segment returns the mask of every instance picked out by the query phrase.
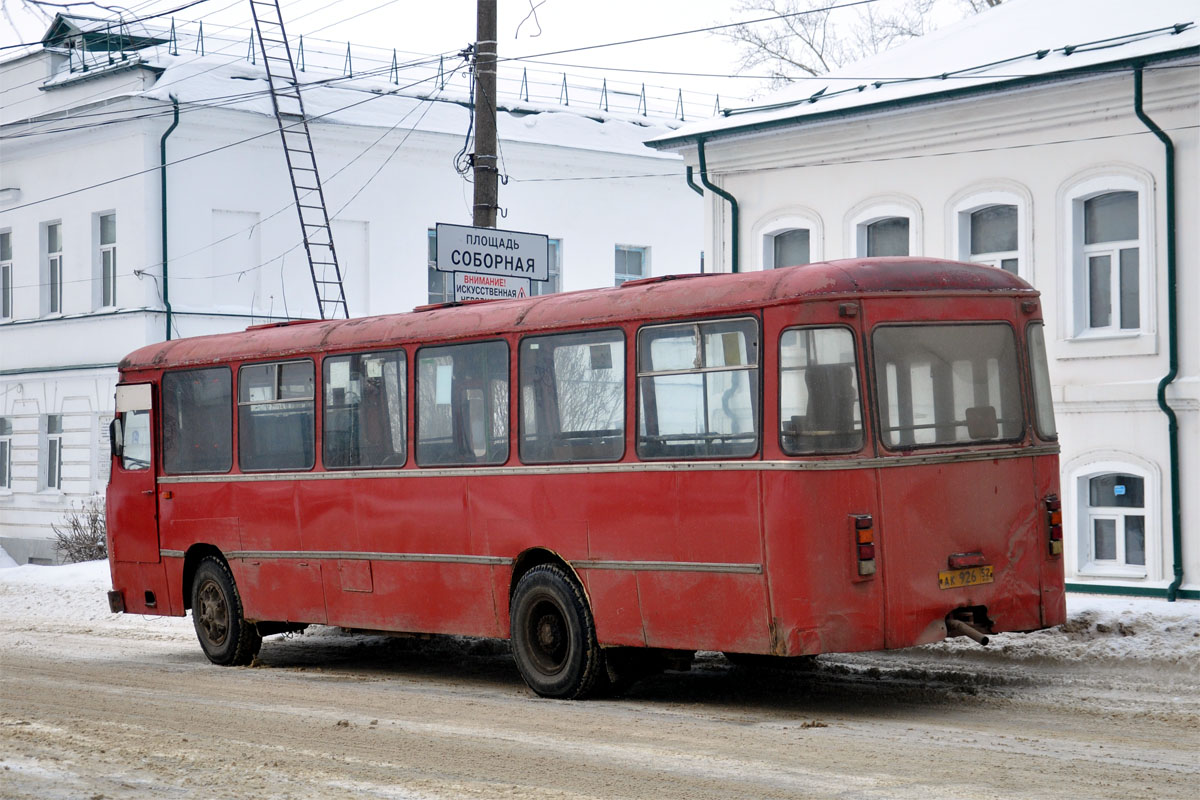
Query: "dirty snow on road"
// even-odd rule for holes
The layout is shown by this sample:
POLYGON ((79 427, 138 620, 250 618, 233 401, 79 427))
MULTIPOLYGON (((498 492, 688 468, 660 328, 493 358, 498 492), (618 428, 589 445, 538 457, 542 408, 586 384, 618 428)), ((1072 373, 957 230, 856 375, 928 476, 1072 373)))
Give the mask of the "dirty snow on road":
POLYGON ((502 643, 462 639, 414 640, 367 636, 317 626, 298 636, 268 638, 256 667, 218 669, 202 658, 188 619, 110 615, 106 563, 0 569, 0 798, 426 798, 493 797, 576 798, 818 797, 865 798, 1192 797, 1200 776, 1200 603, 1068 595, 1069 623, 1034 635, 1001 634, 986 649, 964 639, 899 652, 823 656, 794 670, 733 668, 718 654, 700 653, 693 669, 645 681, 620 698, 579 703, 535 699, 523 686, 502 643))

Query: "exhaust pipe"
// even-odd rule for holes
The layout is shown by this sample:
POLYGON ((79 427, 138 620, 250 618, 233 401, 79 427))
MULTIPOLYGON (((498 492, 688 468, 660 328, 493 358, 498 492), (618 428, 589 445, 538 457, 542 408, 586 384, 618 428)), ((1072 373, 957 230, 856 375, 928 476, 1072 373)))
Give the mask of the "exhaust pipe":
POLYGON ((960 619, 954 618, 950 618, 946 620, 947 636, 966 636, 977 642, 982 646, 987 646, 990 640, 988 636, 983 631, 968 623, 960 619))

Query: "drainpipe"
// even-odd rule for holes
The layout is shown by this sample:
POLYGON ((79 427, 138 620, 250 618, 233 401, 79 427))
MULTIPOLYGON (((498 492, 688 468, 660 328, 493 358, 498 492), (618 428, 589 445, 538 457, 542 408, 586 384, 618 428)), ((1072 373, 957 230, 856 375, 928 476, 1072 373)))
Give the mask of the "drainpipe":
POLYGON ((693 167, 687 165, 686 170, 686 181, 688 186, 695 192, 703 198, 704 191, 694 182, 694 174, 693 167))
POLYGON ((697 146, 701 181, 704 186, 729 202, 731 209, 731 273, 739 273, 739 210, 737 201, 732 194, 713 184, 708 178, 705 153, 705 142, 703 138, 697 138, 697 146))
POLYGON ((160 144, 161 211, 161 242, 162 264, 162 293, 166 314, 166 341, 171 341, 172 317, 172 310, 169 299, 168 246, 168 220, 166 140, 179 124, 179 103, 175 95, 169 95, 173 108, 173 122, 161 137, 160 144))
POLYGON ((1172 139, 1144 113, 1143 106, 1143 67, 1139 65, 1134 69, 1135 114, 1163 143, 1165 148, 1167 263, 1167 293, 1168 373, 1157 383, 1157 402, 1168 421, 1170 464, 1171 517, 1174 579, 1167 589, 1167 601, 1176 601, 1183 578, 1180 472, 1177 416, 1166 400, 1166 388, 1177 378, 1178 370, 1177 288, 1175 182, 1175 151, 1172 139))

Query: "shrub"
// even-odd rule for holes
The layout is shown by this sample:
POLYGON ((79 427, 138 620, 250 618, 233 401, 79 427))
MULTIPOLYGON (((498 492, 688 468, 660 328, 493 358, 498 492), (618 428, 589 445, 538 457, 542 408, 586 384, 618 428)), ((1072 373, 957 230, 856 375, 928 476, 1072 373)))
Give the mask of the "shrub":
POLYGON ((107 558, 107 549, 105 508, 103 498, 97 496, 81 502, 78 507, 73 507, 64 515, 61 525, 52 525, 56 539, 55 547, 61 559, 66 563, 75 563, 107 558))

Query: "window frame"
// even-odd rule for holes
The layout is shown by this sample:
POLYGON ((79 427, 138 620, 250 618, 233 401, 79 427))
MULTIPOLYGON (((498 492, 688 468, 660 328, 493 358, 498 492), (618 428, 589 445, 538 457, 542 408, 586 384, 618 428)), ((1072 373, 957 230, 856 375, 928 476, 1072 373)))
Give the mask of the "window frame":
MULTIPOLYGON (((517 426, 517 458, 523 464, 538 465, 592 463, 615 463, 623 460, 627 451, 629 414, 628 401, 630 351, 626 331, 619 327, 600 328, 552 332, 522 336, 517 343, 517 391, 516 396, 517 426), (522 363, 526 342, 553 338, 595 334, 609 334, 616 333, 622 346, 623 361, 619 368, 621 379, 621 415, 620 449, 616 457, 586 459, 542 460, 527 458, 524 452, 525 432, 525 405, 522 363)), ((607 343, 616 342, 614 338, 607 343)))
POLYGON ((901 195, 889 195, 870 199, 856 206, 847 216, 845 252, 850 253, 856 258, 879 257, 868 255, 868 226, 889 218, 900 217, 908 219, 908 258, 923 255, 923 225, 920 205, 914 199, 901 195))
POLYGON ((39 470, 41 481, 40 488, 44 491, 55 492, 62 492, 63 469, 63 413, 42 414, 42 431, 43 441, 41 450, 45 455, 45 461, 39 470), (50 430, 53 426, 58 430, 50 430))
POLYGON ((410 447, 412 451, 412 460, 418 469, 431 470, 446 469, 497 468, 509 462, 513 455, 512 394, 512 347, 505 337, 460 341, 431 342, 417 347, 413 354, 411 394, 412 398, 412 418, 413 435, 410 447), (420 455, 421 436, 420 411, 420 364, 423 351, 493 343, 501 343, 505 349, 505 364, 504 377, 509 395, 504 406, 506 416, 505 425, 506 447, 504 460, 490 461, 422 463, 420 455))
POLYGON ((61 220, 42 223, 41 227, 42 231, 43 299, 43 316, 59 315, 63 314, 63 225, 61 220), (51 250, 52 238, 50 233, 53 229, 58 246, 58 250, 51 250))
POLYGON ((318 404, 317 395, 318 389, 316 364, 312 357, 272 359, 262 361, 239 363, 233 388, 235 426, 234 445, 237 465, 241 473, 306 472, 315 469, 317 458, 317 410, 318 404), (251 408, 256 405, 300 404, 305 402, 312 402, 312 414, 310 435, 312 444, 312 457, 306 466, 294 467, 247 467, 243 462, 243 453, 242 440, 244 426, 242 422, 242 407, 251 408), (267 401, 241 401, 242 370, 265 366, 276 366, 275 377, 276 390, 278 389, 280 378, 280 367, 298 363, 307 363, 312 370, 313 382, 313 394, 307 398, 274 399, 267 401))
POLYGON ((12 418, 7 416, 0 416, 0 492, 9 492, 12 488, 12 447, 13 431, 12 418))
POLYGON ((95 276, 98 288, 94 301, 97 308, 115 308, 117 303, 117 256, 116 211, 97 212, 94 216, 95 222, 94 234, 95 242, 95 276), (104 242, 104 221, 107 217, 113 219, 114 240, 108 243, 104 242))
POLYGON ((0 241, 6 242, 8 254, 4 253, 4 247, 0 244, 0 321, 13 319, 13 295, 14 291, 13 278, 12 235, 11 229, 0 230, 0 241))
POLYGON ((957 449, 995 446, 1010 447, 1024 441, 1029 430, 1029 412, 1025 377, 1026 363, 1022 340, 1017 336, 1018 330, 1007 320, 979 320, 973 321, 917 322, 905 321, 883 322, 872 327, 864 337, 869 342, 872 419, 879 445, 891 454, 923 449, 957 449), (881 365, 874 337, 880 329, 965 327, 967 326, 1004 326, 1012 336, 1014 368, 1017 385, 1013 393, 1019 405, 1020 425, 1016 435, 1011 437, 945 442, 888 443, 889 426, 884 424, 885 405, 880 396, 883 386, 878 371, 881 365))
POLYGON ((809 263, 817 263, 824 259, 824 227, 820 217, 816 212, 804 207, 790 207, 776 210, 765 216, 751 230, 751 239, 760 245, 755 253, 756 267, 764 271, 775 268, 774 237, 794 230, 807 230, 809 234, 809 263))
POLYGON ((1007 181, 998 182, 974 187, 958 194, 949 204, 949 223, 947 227, 947 253, 953 253, 958 260, 971 263, 982 263, 1002 269, 999 262, 1002 256, 1017 258, 1017 276, 1030 283, 1034 282, 1032 255, 1032 194, 1022 185, 1007 181), (997 205, 1009 205, 1017 207, 1017 249, 1013 251, 999 251, 975 255, 971 255, 971 214, 997 205))
POLYGON ((182 369, 172 369, 164 371, 157 382, 159 400, 158 421, 156 429, 158 435, 157 452, 163 475, 230 474, 237 460, 237 438, 236 434, 237 420, 236 406, 237 390, 232 369, 229 364, 182 369), (223 370, 228 377, 230 423, 228 427, 228 466, 218 470, 207 469, 201 470, 173 470, 168 467, 166 426, 167 414, 167 390, 166 383, 168 376, 180 375, 211 370, 223 370))
POLYGON ((320 397, 320 411, 318 425, 321 435, 320 460, 323 469, 333 471, 360 470, 400 469, 408 465, 410 446, 408 433, 409 427, 409 374, 408 353, 406 348, 399 346, 385 349, 332 353, 325 355, 321 360, 319 393, 320 397), (336 359, 388 354, 400 353, 403 372, 399 385, 402 396, 400 407, 402 418, 402 458, 398 464, 356 465, 344 466, 332 465, 328 462, 326 446, 327 432, 326 422, 327 416, 326 389, 329 383, 328 370, 331 361, 336 359))
POLYGON ((857 330, 851 326, 838 324, 802 324, 787 326, 781 329, 777 340, 776 361, 778 372, 777 385, 779 389, 777 396, 776 414, 779 425, 777 442, 781 453, 787 458, 807 459, 860 453, 868 443, 868 430, 867 425, 868 413, 865 401, 866 382, 863 373, 866 364, 863 354, 863 348, 857 330), (833 449, 807 453, 792 453, 784 446, 783 383, 784 364, 783 359, 783 337, 790 331, 803 331, 806 330, 842 330, 850 333, 854 359, 853 366, 859 410, 859 426, 860 444, 852 449, 833 449))
MULTIPOLYGON (((1103 357, 1118 355, 1148 355, 1157 351, 1157 258, 1155 240, 1155 206, 1157 198, 1153 176, 1138 167, 1118 166, 1089 172, 1065 184, 1060 191, 1060 206, 1062 217, 1061 299, 1059 303, 1060 324, 1058 338, 1070 345, 1056 356, 1060 358, 1103 357), (1089 326, 1090 303, 1088 273, 1088 254, 1095 255, 1095 248, 1108 247, 1111 252, 1119 253, 1118 243, 1085 246, 1085 201, 1102 195, 1126 191, 1137 193, 1138 237, 1135 244, 1138 254, 1138 328, 1119 328, 1120 313, 1119 294, 1110 300, 1112 325, 1098 330, 1089 326)), ((1119 274, 1119 260, 1114 260, 1111 265, 1112 274, 1119 274)))
MULTIPOLYGON (((1064 504, 1064 510, 1071 512, 1075 518, 1066 520, 1066 529, 1073 532, 1069 543, 1074 544, 1076 572, 1082 577, 1097 577, 1153 581, 1162 579, 1160 518, 1162 502, 1161 477, 1157 467, 1129 453, 1102 452, 1082 455, 1065 473, 1070 477, 1063 483, 1072 496, 1070 504, 1064 504), (1113 517, 1107 510, 1118 507, 1090 506, 1089 480, 1113 474, 1131 475, 1143 480, 1144 547, 1145 565, 1132 565, 1107 560, 1098 562, 1093 556, 1092 520, 1097 517, 1113 517), (1093 508, 1102 510, 1099 515, 1091 513, 1093 508)), ((1124 549, 1123 528, 1118 528, 1118 553, 1124 549)), ((1125 508, 1124 512, 1138 509, 1125 508)))
POLYGON ((454 273, 437 270, 436 254, 437 250, 436 237, 436 228, 428 228, 426 237, 427 249, 427 278, 426 293, 427 305, 439 305, 454 302, 454 273), (436 276, 441 281, 442 289, 439 295, 441 299, 435 299, 435 295, 429 288, 429 283, 436 276))
POLYGON ((745 461, 761 459, 764 445, 764 412, 763 408, 764 364, 764 327, 761 317, 756 313, 727 316, 684 319, 644 324, 637 329, 632 360, 633 380, 635 385, 634 404, 632 411, 632 435, 634 439, 634 452, 639 460, 648 462, 663 461, 745 461), (704 374, 715 372, 757 370, 757 381, 751 383, 755 391, 753 415, 755 430, 755 450, 741 455, 703 455, 681 456, 677 454, 650 456, 643 454, 639 433, 641 421, 642 397, 641 378, 667 374, 704 374), (640 368, 640 359, 643 333, 650 330, 688 325, 697 326, 740 321, 753 321, 758 338, 757 360, 753 367, 745 366, 730 368, 701 368, 697 370, 669 371, 643 373, 640 368))
POLYGON ((620 286, 626 282, 651 277, 650 266, 650 246, 619 244, 614 244, 614 286, 620 286), (641 256, 641 264, 642 272, 638 274, 617 271, 615 261, 616 255, 621 252, 638 252, 641 256))
POLYGON ((542 296, 563 291, 562 282, 562 248, 563 240, 559 238, 548 237, 548 277, 547 281, 531 280, 531 296, 542 296))

